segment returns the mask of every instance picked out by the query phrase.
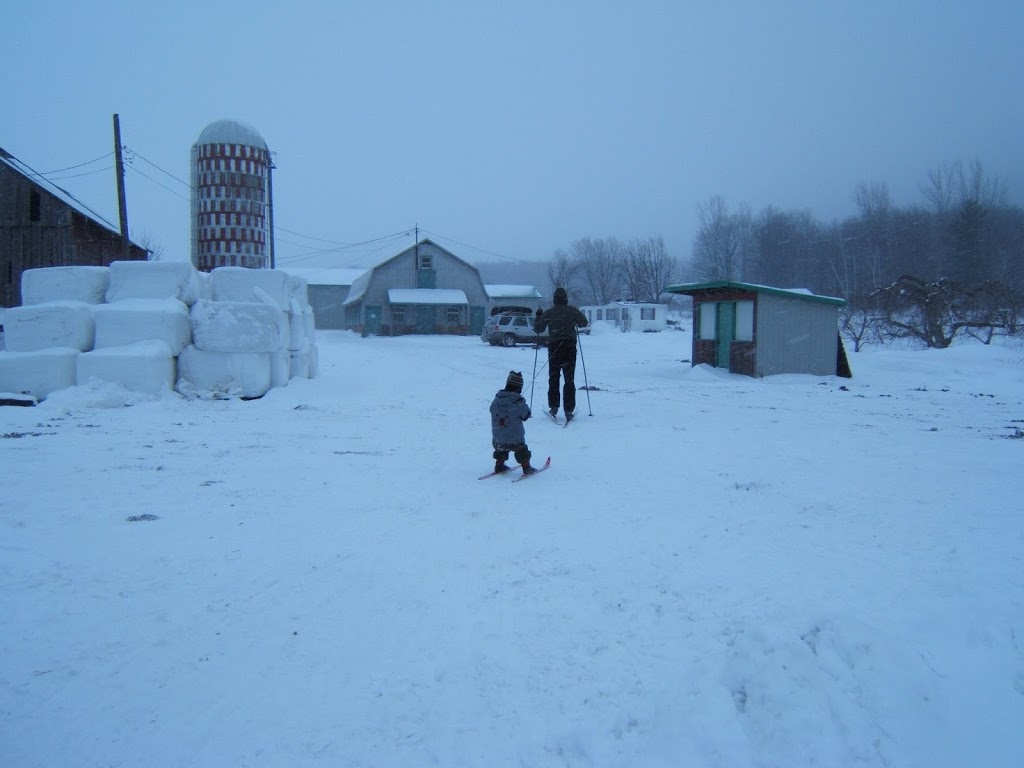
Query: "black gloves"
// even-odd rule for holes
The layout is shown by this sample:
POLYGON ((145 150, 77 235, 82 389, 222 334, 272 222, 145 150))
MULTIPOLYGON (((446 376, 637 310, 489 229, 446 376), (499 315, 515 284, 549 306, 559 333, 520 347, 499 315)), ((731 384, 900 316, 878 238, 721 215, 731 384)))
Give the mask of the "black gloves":
POLYGON ((541 308, 538 308, 536 311, 535 315, 536 317, 540 317, 543 313, 541 308))

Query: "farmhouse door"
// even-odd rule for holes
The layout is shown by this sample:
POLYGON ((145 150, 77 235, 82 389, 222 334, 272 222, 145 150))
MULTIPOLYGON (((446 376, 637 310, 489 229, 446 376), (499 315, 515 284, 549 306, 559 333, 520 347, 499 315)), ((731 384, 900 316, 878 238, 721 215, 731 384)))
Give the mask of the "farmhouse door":
POLYGON ((731 302, 720 302, 716 304, 717 313, 716 350, 716 367, 723 368, 727 370, 730 368, 730 347, 734 336, 735 318, 735 305, 731 302))

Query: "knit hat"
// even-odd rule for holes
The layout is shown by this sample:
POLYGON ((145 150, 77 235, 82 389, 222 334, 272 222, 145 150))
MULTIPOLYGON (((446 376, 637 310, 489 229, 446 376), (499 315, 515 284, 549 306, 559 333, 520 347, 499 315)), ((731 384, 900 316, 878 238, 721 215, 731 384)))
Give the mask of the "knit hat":
POLYGON ((507 380, 505 389, 514 392, 521 393, 524 382, 521 372, 510 371, 507 380))
POLYGON ((568 303, 568 299, 566 290, 561 287, 557 287, 554 292, 553 297, 554 304, 559 305, 557 304, 564 305, 568 303))

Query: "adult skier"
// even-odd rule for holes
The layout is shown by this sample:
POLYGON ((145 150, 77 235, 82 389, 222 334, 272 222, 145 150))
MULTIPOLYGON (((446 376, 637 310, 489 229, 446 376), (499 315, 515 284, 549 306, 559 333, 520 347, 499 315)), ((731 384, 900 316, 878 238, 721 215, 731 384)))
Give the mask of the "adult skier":
POLYGON ((560 403, 559 383, 563 379, 561 403, 564 408, 566 422, 573 419, 576 402, 576 390, 574 380, 577 352, 578 329, 589 325, 585 315, 575 306, 569 304, 566 289, 557 286, 553 295, 553 306, 546 312, 538 308, 534 322, 534 330, 538 333, 549 330, 548 352, 549 381, 548 392, 548 408, 552 417, 556 418, 560 403))

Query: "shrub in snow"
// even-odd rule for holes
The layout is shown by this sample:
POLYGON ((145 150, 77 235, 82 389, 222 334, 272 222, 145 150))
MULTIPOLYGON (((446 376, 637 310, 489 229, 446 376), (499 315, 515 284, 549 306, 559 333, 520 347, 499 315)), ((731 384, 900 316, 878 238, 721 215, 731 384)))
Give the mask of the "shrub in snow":
POLYGON ((21 293, 23 306, 62 301, 78 301, 90 304, 102 304, 105 300, 105 295, 109 285, 110 273, 108 267, 90 266, 63 266, 59 267, 37 268, 23 271, 21 278, 21 293))
POLYGON ((167 344, 173 355, 177 356, 191 341, 191 328, 189 310, 179 299, 133 299, 97 306, 94 311, 95 323, 95 348, 122 346, 145 340, 160 340, 167 344))
POLYGON ((93 349, 95 332, 93 306, 79 301, 62 301, 10 308, 4 313, 5 343, 7 351, 18 352, 37 351, 53 347, 68 347, 83 351, 93 349))
POLYGON ((111 303, 128 299, 177 299, 190 306, 198 300, 200 291, 198 274, 190 262, 166 261, 117 261, 110 265, 110 284, 106 294, 106 301, 111 303))
POLYGON ((228 301, 204 301, 196 302, 190 312, 194 345, 199 349, 208 352, 270 352, 282 350, 287 346, 288 326, 284 312, 276 306, 266 303, 248 303, 228 301))
POLYGON ((41 400, 56 391, 76 386, 76 359, 82 354, 78 349, 53 347, 45 350, 29 352, 0 351, 0 391, 19 393, 28 393, 41 400))
POLYGON ((97 380, 119 384, 127 389, 155 394, 174 390, 175 382, 176 362, 170 346, 162 340, 146 340, 122 346, 106 347, 79 355, 77 359, 77 384, 85 385, 97 380))
POLYGON ((210 397, 262 397, 270 388, 271 372, 270 353, 242 352, 210 352, 189 345, 178 358, 178 373, 177 392, 187 396, 210 397))

